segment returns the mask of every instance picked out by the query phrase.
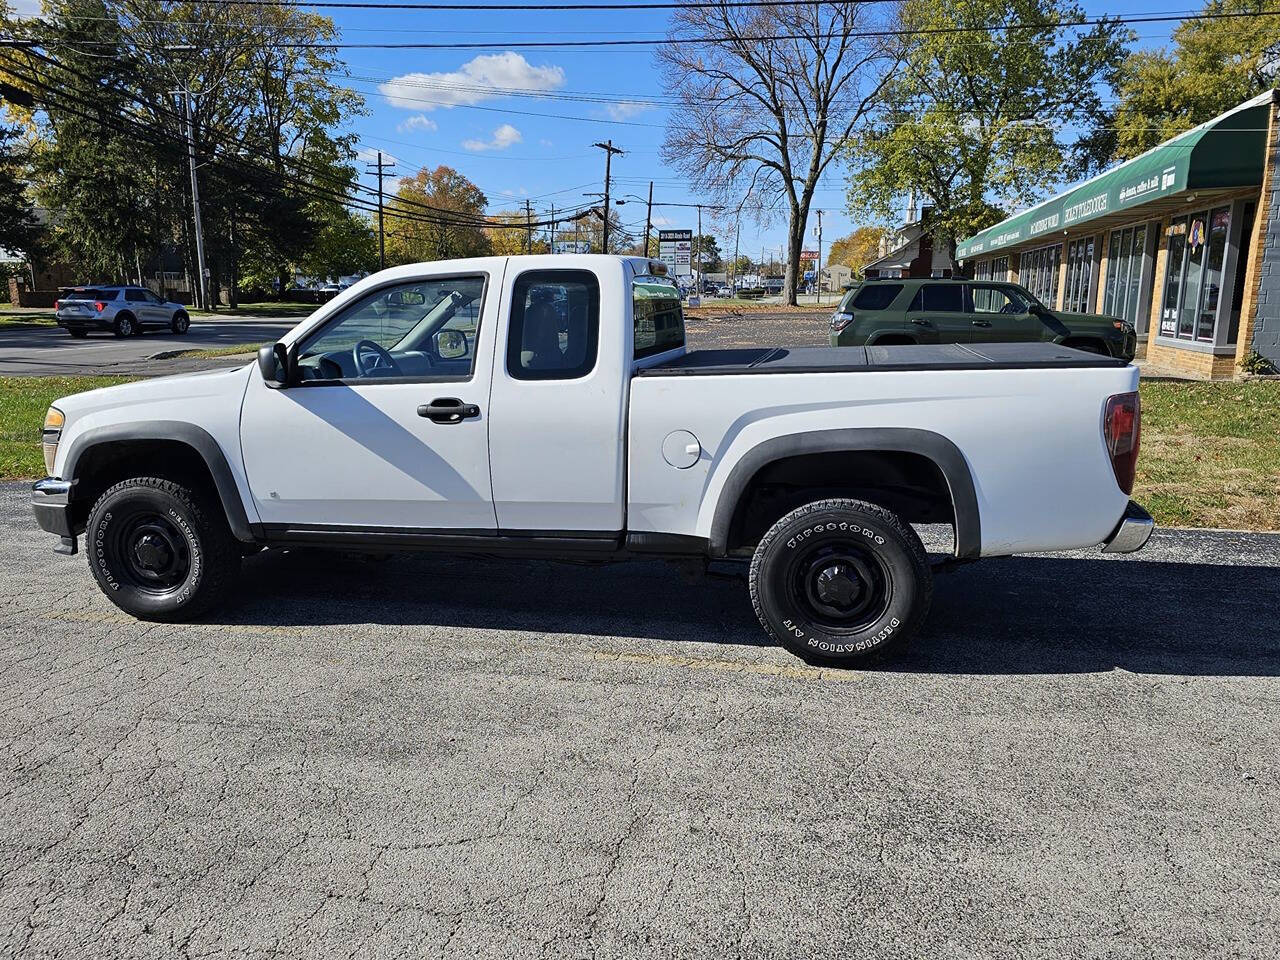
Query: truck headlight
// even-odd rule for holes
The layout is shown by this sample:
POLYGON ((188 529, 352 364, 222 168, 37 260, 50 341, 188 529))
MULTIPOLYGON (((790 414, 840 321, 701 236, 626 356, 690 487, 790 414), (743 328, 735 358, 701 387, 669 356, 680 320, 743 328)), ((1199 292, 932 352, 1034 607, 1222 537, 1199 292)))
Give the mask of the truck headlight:
POLYGON ((853 313, 837 312, 832 317, 830 323, 831 330, 834 332, 839 332, 846 328, 854 319, 853 313))
POLYGON ((42 446, 47 475, 52 476, 58 445, 65 420, 64 414, 55 407, 50 407, 47 412, 42 433, 42 446))

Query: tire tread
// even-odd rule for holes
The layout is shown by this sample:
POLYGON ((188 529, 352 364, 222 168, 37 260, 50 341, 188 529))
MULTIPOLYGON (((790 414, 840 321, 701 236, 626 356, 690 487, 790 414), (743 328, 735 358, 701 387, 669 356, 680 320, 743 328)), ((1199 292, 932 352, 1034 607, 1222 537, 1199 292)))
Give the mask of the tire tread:
POLYGON ((749 591, 756 616, 768 635, 776 642, 806 659, 816 662, 866 665, 877 662, 890 653, 901 652, 910 635, 902 641, 867 652, 836 658, 816 654, 810 651, 797 649, 790 639, 778 635, 765 615, 758 585, 765 556, 774 541, 785 536, 789 524, 812 514, 827 511, 857 512, 869 514, 896 531, 906 544, 919 574, 921 596, 918 605, 922 611, 920 619, 924 618, 932 601, 933 583, 927 552, 915 531, 895 513, 875 503, 849 498, 830 498, 808 503, 792 510, 776 521, 759 541, 753 554, 748 576, 749 591))

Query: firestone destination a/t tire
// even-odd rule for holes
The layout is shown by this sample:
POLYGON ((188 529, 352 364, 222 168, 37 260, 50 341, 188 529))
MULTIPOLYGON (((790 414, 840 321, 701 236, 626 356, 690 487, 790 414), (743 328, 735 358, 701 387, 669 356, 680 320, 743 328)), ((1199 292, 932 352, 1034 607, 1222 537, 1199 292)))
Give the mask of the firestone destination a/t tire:
POLYGON ((926 620, 932 596, 932 577, 926 552, 914 530, 891 511, 875 504, 852 499, 828 499, 803 505, 778 520, 759 542, 750 567, 749 588, 755 612, 767 633, 792 652, 809 662, 840 666, 862 666, 901 650, 926 620))

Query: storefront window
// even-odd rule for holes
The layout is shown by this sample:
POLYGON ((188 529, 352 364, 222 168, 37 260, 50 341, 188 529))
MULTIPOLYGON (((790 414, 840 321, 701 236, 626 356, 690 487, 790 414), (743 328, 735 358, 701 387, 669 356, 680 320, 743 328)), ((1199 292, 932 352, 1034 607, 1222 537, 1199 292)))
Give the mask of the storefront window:
POLYGON ((986 260, 975 263, 974 278, 977 280, 992 280, 992 261, 986 260))
POLYGON ((1009 258, 1006 256, 995 258, 991 263, 991 275, 990 279, 998 281, 1007 281, 1009 268, 1009 258))
POLYGON ((1050 307, 1055 305, 1058 286, 1058 276, 1062 249, 1061 245, 1033 249, 1024 253, 1020 256, 1019 277, 1020 283, 1039 300, 1050 307))
POLYGON ((1136 325, 1138 306, 1144 270, 1144 252, 1146 237, 1146 226, 1142 225, 1112 232, 1110 237, 1106 284, 1104 290, 1104 314, 1111 316, 1118 316, 1136 325))
POLYGON ((1095 238, 1092 236, 1069 242, 1067 249, 1067 272, 1064 307, 1067 311, 1083 313, 1090 312, 1092 288, 1092 274, 1095 238))
POLYGON ((1213 343, 1221 294, 1227 238, 1230 226, 1230 207, 1222 207, 1173 219, 1170 224, 1165 295, 1161 317, 1161 335, 1213 343))

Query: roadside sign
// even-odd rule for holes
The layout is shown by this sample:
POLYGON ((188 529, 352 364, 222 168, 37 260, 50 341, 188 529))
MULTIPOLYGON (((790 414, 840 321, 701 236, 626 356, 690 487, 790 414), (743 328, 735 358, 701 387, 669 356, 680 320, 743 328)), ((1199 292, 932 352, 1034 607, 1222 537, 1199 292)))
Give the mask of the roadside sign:
POLYGON ((589 241, 582 240, 578 241, 571 241, 557 240, 552 243, 552 252, 555 254, 585 254, 590 253, 590 245, 589 241))
POLYGON ((675 276, 688 276, 692 274, 692 244, 693 234, 692 230, 659 230, 659 258, 668 265, 669 274, 675 276))
POLYGON ((817 250, 802 250, 799 259, 802 261, 817 261, 819 257, 817 250))

